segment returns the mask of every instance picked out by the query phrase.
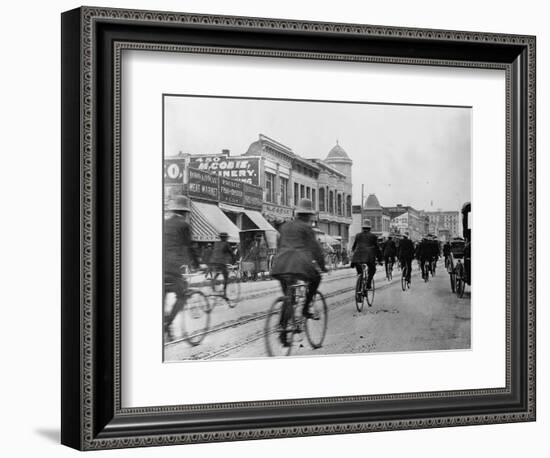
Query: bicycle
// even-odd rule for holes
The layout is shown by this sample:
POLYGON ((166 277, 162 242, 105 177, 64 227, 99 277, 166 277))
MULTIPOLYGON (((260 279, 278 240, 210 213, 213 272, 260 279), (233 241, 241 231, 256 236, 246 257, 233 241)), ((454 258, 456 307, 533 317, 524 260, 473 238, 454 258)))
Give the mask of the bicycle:
POLYGON ((374 276, 371 281, 371 288, 367 288, 368 272, 368 268, 367 264, 362 264, 362 274, 357 276, 356 286, 355 293, 355 299, 357 311, 360 312, 363 310, 365 298, 370 308, 374 304, 375 286, 374 276))
POLYGON ((295 343, 302 341, 304 331, 311 348, 316 349, 321 348, 326 335, 328 320, 328 308, 324 296, 318 290, 314 295, 310 304, 311 317, 305 318, 302 314, 303 306, 309 287, 307 283, 301 280, 297 280, 288 287, 288 296, 282 296, 275 300, 268 313, 265 326, 265 342, 268 356, 289 356, 295 343), (288 346, 283 345, 280 338, 284 331, 288 346), (289 314, 284 318, 283 313, 289 314))
POLYGON ((420 266, 422 277, 425 282, 429 281, 431 266, 430 268, 430 262, 428 261, 420 261, 420 266))
POLYGON ((190 273, 185 266, 181 269, 184 271, 181 275, 183 279, 182 289, 184 290, 183 295, 178 303, 177 290, 175 283, 165 283, 165 291, 164 300, 165 306, 168 302, 168 294, 176 294, 176 301, 173 305, 173 309, 164 318, 165 331, 171 336, 171 328, 179 315, 183 339, 193 346, 199 345, 205 337, 210 325, 211 315, 211 306, 205 294, 198 289, 189 287, 189 280, 196 275, 202 275, 204 272, 190 273), (175 307, 179 307, 179 310, 174 310, 175 307))
POLYGON ((410 280, 407 280, 409 273, 408 271, 409 269, 408 265, 405 262, 402 266, 401 273, 401 286, 403 291, 410 288, 410 280))
POLYGON ((392 260, 388 260, 390 261, 386 261, 385 266, 386 273, 386 277, 388 281, 391 281, 393 277, 393 271, 394 261, 392 260))
POLYGON ((212 296, 220 297, 226 300, 227 303, 230 308, 234 308, 239 302, 241 293, 241 279, 239 273, 239 264, 234 265, 228 264, 226 266, 228 273, 228 277, 226 290, 224 295, 223 286, 223 275, 221 269, 215 266, 211 268, 212 275, 211 282, 212 296))

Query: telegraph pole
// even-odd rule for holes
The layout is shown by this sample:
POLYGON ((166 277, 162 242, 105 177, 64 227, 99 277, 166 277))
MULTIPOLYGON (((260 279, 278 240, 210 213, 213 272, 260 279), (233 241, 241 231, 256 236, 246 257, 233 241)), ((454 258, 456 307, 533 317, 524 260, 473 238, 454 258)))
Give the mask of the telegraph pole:
POLYGON ((361 228, 364 220, 364 184, 362 184, 361 199, 361 228))

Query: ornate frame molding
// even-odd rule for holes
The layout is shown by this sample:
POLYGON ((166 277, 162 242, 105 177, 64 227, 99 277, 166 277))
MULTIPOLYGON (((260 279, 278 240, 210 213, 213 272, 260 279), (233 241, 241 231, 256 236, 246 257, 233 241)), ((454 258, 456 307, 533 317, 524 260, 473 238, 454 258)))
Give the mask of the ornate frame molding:
MULTIPOLYGON (((536 132, 535 38, 530 36, 376 26, 243 17, 236 17, 84 7, 79 10, 80 62, 79 72, 80 88, 80 213, 79 217, 81 258, 80 265, 80 334, 79 338, 81 379, 79 392, 81 410, 78 441, 73 438, 64 442, 82 449, 97 449, 314 435, 525 421, 533 420, 535 416, 535 141, 536 132), (353 422, 291 427, 287 426, 196 433, 142 435, 133 437, 102 437, 95 422, 97 401, 94 344, 96 326, 94 310, 98 307, 95 295, 97 281, 95 272, 96 234, 97 184, 95 151, 96 125, 96 33, 98 23, 188 26, 255 31, 290 31, 306 34, 413 39, 428 42, 435 40, 451 43, 484 43, 525 48, 527 92, 527 193, 526 199, 528 223, 526 232, 528 268, 525 273, 527 294, 527 362, 526 410, 519 412, 482 415, 458 415, 384 421, 353 422)), ((510 369, 512 355, 510 342, 512 313, 511 279, 512 271, 512 121, 511 110, 513 101, 512 64, 438 59, 391 57, 368 55, 286 51, 281 50, 207 46, 186 46, 170 44, 115 41, 114 58, 114 121, 113 125, 114 151, 112 168, 114 175, 114 280, 112 292, 115 304, 114 330, 115 356, 114 396, 115 414, 120 417, 144 414, 151 416, 170 413, 181 413, 206 410, 331 404, 341 402, 373 400, 419 399, 509 393, 512 380, 510 369), (120 112, 120 76, 121 54, 124 49, 293 58, 422 65, 457 66, 468 68, 492 68, 506 70, 507 155, 507 254, 506 270, 507 276, 506 313, 507 333, 507 388, 499 389, 346 397, 180 406, 170 406, 135 409, 122 409, 120 401, 120 112)))

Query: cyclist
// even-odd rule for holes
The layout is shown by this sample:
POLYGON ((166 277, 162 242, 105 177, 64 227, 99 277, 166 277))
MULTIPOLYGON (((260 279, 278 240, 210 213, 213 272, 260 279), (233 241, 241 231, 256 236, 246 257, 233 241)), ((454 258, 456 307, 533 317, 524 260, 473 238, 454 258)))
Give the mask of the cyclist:
POLYGON ((425 280, 428 278, 432 256, 433 249, 432 249, 430 240, 425 235, 418 245, 417 250, 417 254, 422 274, 422 278, 425 280))
MULTIPOLYGON (((307 293, 302 312, 303 318, 311 318, 310 303, 316 293, 321 281, 321 276, 314 264, 315 261, 321 270, 326 271, 323 249, 317 240, 311 224, 315 213, 311 199, 303 199, 299 201, 295 211, 295 216, 294 220, 287 222, 281 227, 277 253, 274 258, 271 275, 279 281, 284 295, 288 297, 288 287, 294 283, 297 278, 308 283, 307 293)), ((280 322, 281 328, 279 338, 283 346, 289 346, 285 329, 289 314, 288 307, 292 305, 285 300, 280 322)))
POLYGON ((394 264, 397 251, 395 243, 392 238, 392 236, 388 236, 388 238, 384 246, 383 254, 386 272, 393 269, 393 264, 394 264))
POLYGON ((402 269, 405 265, 407 268, 406 282, 410 284, 411 280, 412 261, 414 257, 415 253, 415 248, 413 242, 409 238, 409 233, 405 231, 403 238, 399 244, 399 250, 398 255, 402 269))
POLYGON ((228 279, 228 272, 227 265, 235 263, 235 257, 234 252, 228 241, 228 232, 221 232, 219 235, 220 241, 215 241, 209 261, 209 266, 211 269, 214 281, 217 274, 221 273, 223 277, 223 294, 226 298, 226 294, 228 279))
POLYGON ((378 245, 378 239, 376 235, 371 232, 371 223, 369 219, 364 219, 362 226, 362 231, 356 235, 352 248, 353 254, 352 259, 352 263, 356 268, 358 275, 362 275, 362 265, 366 264, 368 268, 367 285, 367 289, 371 289, 372 280, 376 270, 376 260, 380 261, 381 255, 378 245))
POLYGON ((174 291, 176 295, 176 302, 169 313, 165 316, 164 325, 165 333, 170 334, 170 325, 176 316, 183 307, 184 303, 184 295, 187 288, 187 282, 181 277, 181 269, 182 265, 187 265, 196 268, 199 264, 199 259, 192 245, 192 228, 189 221, 190 207, 188 197, 181 195, 176 195, 168 204, 164 226, 164 283, 173 285, 174 291))

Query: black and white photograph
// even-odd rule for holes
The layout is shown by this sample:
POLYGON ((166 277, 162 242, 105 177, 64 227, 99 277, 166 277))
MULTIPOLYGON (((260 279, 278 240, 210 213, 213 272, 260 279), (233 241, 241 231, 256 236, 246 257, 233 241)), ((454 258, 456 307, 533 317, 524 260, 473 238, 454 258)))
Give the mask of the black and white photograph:
POLYGON ((297 357, 424 351, 467 351, 471 349, 472 286, 471 281, 472 194, 472 107, 349 101, 276 99, 178 94, 163 94, 163 297, 158 300, 163 316, 163 361, 170 362, 197 360, 297 357))

